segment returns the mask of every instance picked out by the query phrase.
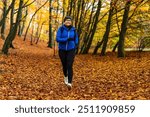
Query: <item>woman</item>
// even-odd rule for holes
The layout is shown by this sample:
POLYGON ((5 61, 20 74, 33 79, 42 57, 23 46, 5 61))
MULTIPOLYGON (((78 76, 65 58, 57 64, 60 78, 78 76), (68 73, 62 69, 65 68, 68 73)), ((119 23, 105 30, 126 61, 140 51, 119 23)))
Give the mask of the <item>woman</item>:
POLYGON ((73 64, 75 56, 75 50, 78 44, 78 35, 77 35, 75 27, 72 26, 72 18, 70 16, 66 16, 64 19, 64 24, 60 27, 59 28, 57 32, 56 39, 59 45, 59 57, 60 57, 63 68, 64 80, 64 81, 70 91, 71 87, 72 89, 72 85, 73 69, 73 64))

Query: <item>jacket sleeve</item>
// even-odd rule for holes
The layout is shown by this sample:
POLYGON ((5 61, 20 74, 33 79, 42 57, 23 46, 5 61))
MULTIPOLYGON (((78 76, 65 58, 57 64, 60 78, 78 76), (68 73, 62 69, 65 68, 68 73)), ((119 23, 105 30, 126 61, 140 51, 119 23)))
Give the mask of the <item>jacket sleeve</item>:
POLYGON ((68 38, 62 38, 61 35, 62 31, 61 33, 61 28, 59 28, 56 35, 56 41, 59 42, 66 42, 68 38))
POLYGON ((77 32, 76 33, 76 34, 75 38, 76 36, 75 41, 76 46, 77 46, 79 42, 79 38, 77 32))

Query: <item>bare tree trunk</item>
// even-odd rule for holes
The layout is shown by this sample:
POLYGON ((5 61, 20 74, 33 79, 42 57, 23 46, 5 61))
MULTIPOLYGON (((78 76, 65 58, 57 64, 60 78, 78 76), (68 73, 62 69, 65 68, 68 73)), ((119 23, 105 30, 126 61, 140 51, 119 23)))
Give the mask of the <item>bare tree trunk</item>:
POLYGON ((33 45, 34 32, 34 21, 33 19, 32 26, 31 39, 30 44, 33 45))
POLYGON ((19 5, 19 7, 17 15, 15 24, 13 25, 5 41, 2 49, 2 53, 7 54, 8 54, 8 51, 10 46, 16 35, 18 26, 21 19, 21 14, 22 10, 23 0, 20 0, 19 5))
POLYGON ((85 10, 85 2, 86 1, 82 0, 81 4, 81 8, 79 14, 80 12, 80 15, 78 19, 79 21, 77 27, 77 29, 79 40, 78 46, 76 50, 76 55, 79 51, 79 50, 81 39, 80 41, 82 31, 81 28, 81 26, 83 22, 83 15, 85 11, 84 8, 85 10))
POLYGON ((109 14, 106 27, 106 31, 105 32, 102 40, 104 40, 102 49, 101 54, 103 57, 105 55, 108 41, 108 40, 109 35, 110 31, 111 26, 110 28, 111 24, 111 20, 113 15, 114 7, 115 6, 113 6, 115 1, 113 0, 112 0, 110 4, 110 7, 109 14))
POLYGON ((104 41, 104 40, 100 41, 99 41, 96 46, 93 52, 93 54, 97 54, 98 49, 100 48, 104 41))
POLYGON ((68 0, 69 3, 68 6, 69 4, 68 8, 67 15, 71 16, 73 7, 73 0, 68 0))
POLYGON ((10 20, 10 29, 11 29, 14 23, 14 12, 15 2, 11 3, 13 4, 11 9, 10 20))
POLYGON ((90 16, 90 17, 86 30, 85 35, 84 33, 83 43, 81 47, 80 53, 83 53, 84 49, 85 48, 89 38, 90 33, 92 29, 90 29, 91 22, 92 22, 93 15, 94 11, 93 13, 94 10, 95 0, 94 0, 92 6, 92 10, 90 16), (89 31, 90 31, 90 32, 89 33, 89 31))
POLYGON ((49 0, 49 36, 48 47, 51 48, 52 48, 52 40, 53 42, 52 35, 52 0, 49 0))
POLYGON ((19 36, 22 36, 25 26, 26 20, 27 20, 28 10, 28 6, 25 11, 25 20, 24 18, 23 22, 19 36))
POLYGON ((86 45, 83 51, 83 54, 87 54, 89 50, 92 43, 93 38, 96 31, 98 20, 100 14, 101 6, 102 4, 100 3, 102 3, 101 0, 99 0, 98 3, 97 10, 94 17, 95 17, 92 28, 90 29, 93 29, 89 32, 91 32, 91 35, 89 35, 88 43, 86 45))
POLYGON ((115 51, 118 46, 119 42, 117 42, 114 47, 112 51, 112 52, 116 52, 115 51))
POLYGON ((66 12, 68 11, 65 10, 66 4, 66 0, 63 0, 63 12, 62 23, 65 16, 66 16, 66 12))
MULTIPOLYGON (((116 7, 115 12, 116 10, 116 21, 118 29, 119 35, 120 33, 120 29, 119 25, 118 14, 117 15, 118 11, 116 7)), ((113 52, 115 52, 117 47, 118 47, 119 42, 117 42, 114 47, 112 51, 113 52)))
POLYGON ((15 0, 13 0, 11 4, 7 10, 6 11, 5 17, 4 15, 0 21, 0 27, 1 27, 5 20, 8 14, 12 7, 15 0))
POLYGON ((4 4, 3 11, 3 16, 4 18, 1 29, 1 36, 4 41, 5 39, 5 31, 6 23, 6 19, 7 5, 7 0, 6 0, 2 3, 4 4))
POLYGON ((35 44, 38 44, 41 34, 42 29, 45 22, 45 20, 42 24, 39 32, 40 32, 36 42, 35 44))
POLYGON ((128 22, 128 17, 130 9, 131 0, 130 0, 126 2, 124 13, 122 22, 121 27, 121 31, 119 37, 118 52, 118 57, 125 57, 124 46, 125 36, 127 28, 128 22))

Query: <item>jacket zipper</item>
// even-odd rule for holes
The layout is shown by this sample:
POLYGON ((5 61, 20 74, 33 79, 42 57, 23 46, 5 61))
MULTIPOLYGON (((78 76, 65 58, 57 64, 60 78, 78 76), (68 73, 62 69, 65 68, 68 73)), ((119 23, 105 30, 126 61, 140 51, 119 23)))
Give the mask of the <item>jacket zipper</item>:
MULTIPOLYGON (((68 40, 66 46, 66 52, 67 50, 68 44, 68 40)), ((68 37, 69 39, 70 32, 69 30, 68 33, 68 37)))

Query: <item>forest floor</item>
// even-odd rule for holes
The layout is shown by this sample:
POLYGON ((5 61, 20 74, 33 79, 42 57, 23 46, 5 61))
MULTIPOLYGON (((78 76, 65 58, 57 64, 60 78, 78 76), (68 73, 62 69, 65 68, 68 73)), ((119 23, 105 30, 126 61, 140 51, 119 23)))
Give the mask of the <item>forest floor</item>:
MULTIPOLYGON (((59 99, 98 99, 102 100, 107 99, 119 99, 117 100, 126 99, 150 99, 150 52, 126 52, 126 58, 117 58, 116 53, 107 53, 107 55, 103 57, 98 55, 90 55, 92 54, 84 55, 77 55, 75 59, 74 65, 74 69, 73 88, 69 91, 65 85, 64 82, 61 64, 58 55, 54 57, 53 54, 53 49, 46 48, 47 44, 41 41, 38 45, 33 45, 31 46, 29 42, 25 42, 17 36, 14 42, 15 49, 10 49, 9 52, 10 54, 8 56, 0 54, 0 99, 31 99, 35 100, 40 99, 44 100, 59 99)), ((3 41, 0 38, 0 48, 2 48, 3 41)))

